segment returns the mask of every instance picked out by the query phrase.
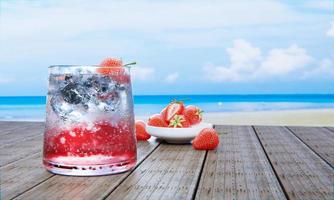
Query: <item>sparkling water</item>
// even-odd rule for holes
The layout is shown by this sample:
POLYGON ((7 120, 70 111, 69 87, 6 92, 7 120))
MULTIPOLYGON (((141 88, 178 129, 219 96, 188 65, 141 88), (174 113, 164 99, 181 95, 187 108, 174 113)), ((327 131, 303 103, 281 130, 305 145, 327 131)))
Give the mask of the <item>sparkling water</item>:
POLYGON ((56 66, 50 68, 49 87, 47 102, 47 108, 46 125, 44 145, 44 164, 48 170, 54 173, 70 175, 98 175, 116 173, 128 170, 134 166, 136 161, 136 142, 134 132, 134 123, 133 104, 131 88, 131 84, 129 76, 129 69, 124 67, 116 73, 97 73, 98 66, 56 66))

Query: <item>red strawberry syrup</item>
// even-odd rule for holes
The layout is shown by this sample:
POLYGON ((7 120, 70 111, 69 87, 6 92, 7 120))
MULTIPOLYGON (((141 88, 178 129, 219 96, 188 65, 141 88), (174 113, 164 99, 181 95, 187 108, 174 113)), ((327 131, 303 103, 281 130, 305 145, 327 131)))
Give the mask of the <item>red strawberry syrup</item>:
POLYGON ((80 170, 83 175, 96 175, 108 173, 116 173, 128 170, 134 166, 136 162, 136 141, 134 135, 134 129, 132 123, 124 120, 114 124, 104 121, 96 122, 90 125, 83 124, 72 126, 62 130, 56 129, 50 129, 46 131, 44 142, 44 164, 51 172, 71 175, 75 172, 76 176, 80 170), (96 174, 92 173, 92 170, 96 170, 96 174))

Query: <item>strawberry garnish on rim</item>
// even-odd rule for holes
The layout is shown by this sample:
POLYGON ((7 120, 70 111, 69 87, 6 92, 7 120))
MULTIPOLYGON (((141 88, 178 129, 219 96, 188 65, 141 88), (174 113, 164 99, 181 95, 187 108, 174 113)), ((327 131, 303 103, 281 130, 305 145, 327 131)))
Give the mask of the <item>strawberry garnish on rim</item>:
POLYGON ((130 81, 130 77, 126 72, 124 68, 126 66, 132 65, 136 64, 136 62, 130 63, 123 65, 123 63, 121 59, 111 58, 106 58, 101 62, 100 66, 102 66, 97 69, 97 72, 101 73, 101 74, 109 76, 114 80, 120 83, 129 83, 130 81))
POLYGON ((216 148, 219 144, 219 137, 216 131, 212 128, 204 128, 195 138, 192 142, 192 146, 197 150, 212 150, 216 148))
POLYGON ((182 115, 174 115, 174 117, 170 120, 169 127, 178 128, 185 128, 190 127, 190 125, 186 118, 182 115))
POLYGON ((181 115, 183 113, 184 109, 184 103, 181 101, 172 101, 167 107, 163 109, 162 113, 161 113, 165 121, 170 122, 171 119, 176 115, 181 115))

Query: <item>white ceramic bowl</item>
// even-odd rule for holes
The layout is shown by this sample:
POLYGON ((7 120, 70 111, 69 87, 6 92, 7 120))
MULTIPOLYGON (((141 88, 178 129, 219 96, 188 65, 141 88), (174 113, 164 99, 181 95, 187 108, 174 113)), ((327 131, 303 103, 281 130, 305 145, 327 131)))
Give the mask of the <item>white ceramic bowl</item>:
POLYGON ((159 127, 151 126, 147 125, 146 128, 147 132, 151 135, 164 140, 169 143, 181 144, 184 143, 190 143, 201 130, 205 128, 212 128, 212 124, 203 122, 199 124, 188 128, 177 128, 159 127))

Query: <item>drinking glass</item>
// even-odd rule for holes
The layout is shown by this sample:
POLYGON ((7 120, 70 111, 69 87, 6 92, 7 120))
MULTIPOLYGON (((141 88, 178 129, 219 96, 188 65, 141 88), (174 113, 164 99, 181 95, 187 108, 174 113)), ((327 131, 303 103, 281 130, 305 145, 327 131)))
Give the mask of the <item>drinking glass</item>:
POLYGON ((82 176, 89 176, 111 174, 123 172, 128 170, 134 167, 136 163, 136 140, 134 132, 134 124, 133 101, 130 74, 130 68, 125 66, 117 67, 58 65, 49 67, 49 82, 46 111, 46 121, 44 137, 44 142, 43 163, 46 169, 51 172, 56 174, 82 176))

